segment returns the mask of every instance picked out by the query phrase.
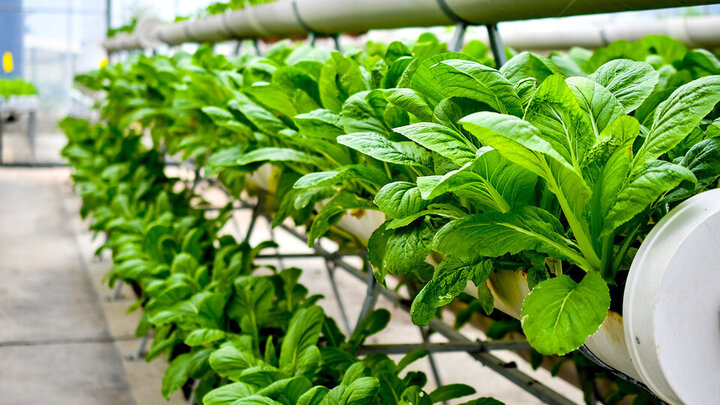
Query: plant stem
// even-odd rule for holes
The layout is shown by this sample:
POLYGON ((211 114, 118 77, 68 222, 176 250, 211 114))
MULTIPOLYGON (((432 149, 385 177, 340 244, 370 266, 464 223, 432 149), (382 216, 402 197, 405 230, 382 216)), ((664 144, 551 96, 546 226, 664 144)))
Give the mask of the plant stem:
POLYGON ((602 238, 601 239, 601 273, 603 277, 608 283, 613 281, 615 277, 615 272, 613 266, 614 233, 612 231, 610 234, 602 238))
POLYGON ((629 248, 634 241, 641 226, 637 225, 628 232, 615 257, 612 264, 612 268, 613 274, 616 274, 619 269, 620 265, 622 264, 622 260, 625 256, 629 248))
POLYGON ((547 166, 546 168, 548 175, 549 184, 554 191, 560 206, 577 241, 579 249, 585 257, 587 262, 593 270, 599 271, 601 266, 601 261, 594 249, 587 232, 578 219, 566 199, 564 194, 547 166))

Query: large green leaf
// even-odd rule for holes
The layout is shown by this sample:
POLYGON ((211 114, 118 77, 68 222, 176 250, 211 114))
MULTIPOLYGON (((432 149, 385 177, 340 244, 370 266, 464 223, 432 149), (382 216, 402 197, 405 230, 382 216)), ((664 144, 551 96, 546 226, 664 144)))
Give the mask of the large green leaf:
POLYGON ((693 183, 697 181, 692 171, 683 166, 663 161, 655 161, 629 181, 620 189, 615 202, 604 221, 603 228, 603 233, 608 234, 616 229, 621 225, 630 220, 650 206, 664 194, 676 187, 683 181, 689 181, 693 183))
POLYGON ((275 162, 293 162, 320 165, 324 164, 321 160, 304 152, 298 151, 292 149, 268 147, 253 150, 241 156, 235 163, 238 165, 247 165, 253 163, 268 161, 275 162))
POLYGON ((452 129, 442 125, 428 122, 421 122, 402 127, 394 128, 393 131, 397 132, 426 148, 435 152, 444 157, 449 159, 454 163, 458 165, 462 165, 470 161, 474 160, 477 148, 464 136, 452 129))
POLYGON ((562 228, 558 220, 549 213, 539 208, 528 206, 505 213, 490 212, 472 215, 452 221, 439 230, 435 236, 433 243, 434 248, 442 253, 468 258, 477 256, 498 257, 507 254, 515 254, 525 250, 533 250, 545 253, 555 257, 573 262, 584 268, 588 268, 587 263, 573 247, 574 243, 561 235, 562 228))
POLYGON ((400 218, 412 215, 422 210, 427 206, 427 202, 421 197, 420 192, 416 184, 408 182, 399 181, 387 184, 379 191, 373 202, 390 218, 400 218))
POLYGON ((682 86, 676 90, 664 101, 656 109, 653 123, 641 147, 636 154, 632 165, 634 173, 641 170, 650 162, 670 150, 684 139, 713 108, 720 100, 720 76, 708 76, 691 82, 682 86))
POLYGON ((388 129, 384 122, 383 115, 388 104, 381 90, 373 90, 364 92, 357 93, 349 97, 342 107, 342 120, 345 133, 365 132, 387 133, 388 129))
MULTIPOLYGON (((466 129, 484 143, 496 149, 507 159, 537 174, 546 180, 549 190, 554 193, 578 243, 580 249, 589 262, 590 268, 597 268, 600 264, 588 235, 588 227, 582 216, 585 211, 591 192, 579 168, 573 166, 561 156, 540 132, 537 128, 527 122, 515 117, 487 112, 479 112, 464 118, 460 121, 466 129)), ((559 82, 555 79, 549 78, 544 83, 551 83, 547 86, 567 86, 563 81, 559 82)), ((584 115, 580 108, 575 104, 580 114, 584 115)), ((547 123, 553 122, 549 117, 547 123)), ((568 142, 571 147, 574 143, 568 142)), ((587 131, 592 131, 588 126, 587 131)), ((573 97, 572 102, 576 103, 573 97)))
POLYGON ((343 102, 351 95, 363 91, 368 90, 368 85, 363 76, 360 67, 356 61, 350 58, 347 58, 338 52, 332 52, 330 59, 323 65, 318 83, 320 96, 324 107, 329 110, 335 113, 339 113, 342 109, 343 102))
POLYGON ((634 117, 624 115, 610 123, 600 134, 598 141, 593 148, 587 155, 585 164, 590 173, 586 172, 590 182, 592 183, 598 171, 607 161, 613 153, 620 148, 624 148, 627 152, 628 158, 632 157, 629 150, 639 134, 640 129, 640 125, 634 117))
POLYGON ((358 197, 353 194, 344 191, 339 193, 324 205, 315 218, 310 228, 308 238, 308 245, 312 248, 316 239, 323 235, 329 230, 331 226, 338 223, 346 211, 357 209, 371 209, 375 206, 370 202, 358 197))
POLYGON ((429 106, 422 96, 413 89, 404 88, 385 89, 385 94, 387 101, 397 106, 406 110, 422 121, 432 121, 433 110, 429 106))
POLYGON ((617 59, 606 63, 599 67, 589 78, 598 83, 610 91, 623 106, 626 114, 638 108, 653 91, 658 82, 658 72, 654 70, 650 64, 643 62, 636 62, 626 59, 617 59))
POLYGON ((552 149, 563 158, 564 162, 577 170, 581 167, 587 153, 595 143, 597 138, 589 117, 579 105, 572 91, 561 76, 555 75, 548 78, 539 86, 525 112, 525 120, 540 130, 540 137, 549 143, 552 149))
POLYGON ((271 136, 282 130, 287 128, 279 118, 250 100, 249 98, 241 93, 236 93, 236 98, 232 100, 228 103, 228 108, 233 111, 243 116, 261 131, 271 136))
POLYGON ((284 91, 279 86, 267 84, 256 84, 245 88, 244 93, 252 97, 269 110, 273 110, 287 117, 293 117, 298 114, 298 110, 294 104, 292 98, 284 91))
POLYGON ((328 393, 329 389, 323 386, 315 386, 309 390, 302 395, 297 401, 297 405, 320 405, 323 399, 328 393))
POLYGON ((547 177, 547 163, 542 154, 547 154, 560 162, 564 162, 563 157, 553 149, 552 145, 543 138, 539 130, 528 122, 516 117, 492 112, 479 112, 466 116, 458 122, 484 145, 490 146, 498 150, 504 157, 542 177, 547 177))
POLYGON ((188 378, 188 365, 192 356, 190 353, 185 353, 180 355, 171 361, 169 366, 166 371, 162 381, 162 386, 161 391, 164 398, 168 401, 172 394, 181 388, 186 382, 188 378))
POLYGON ((339 136, 337 142, 363 153, 376 159, 390 163, 413 166, 427 167, 430 163, 430 157, 426 150, 412 142, 397 142, 391 141, 382 135, 374 132, 362 132, 339 136))
POLYGON ((378 379, 374 377, 362 377, 355 380, 344 390, 339 403, 341 405, 369 405, 373 403, 380 387, 378 379))
POLYGON ((413 324, 425 326, 434 318, 436 309, 447 305, 458 295, 463 292, 470 279, 487 279, 492 269, 492 265, 488 261, 477 260, 477 258, 465 259, 448 256, 438 266, 433 277, 423 288, 414 299, 411 308, 411 317, 413 324))
POLYGON ((300 178, 292 187, 296 189, 312 188, 332 186, 340 183, 345 180, 352 179, 359 179, 364 180, 379 187, 381 187, 387 183, 387 175, 380 169, 374 166, 365 164, 343 166, 336 170, 321 172, 310 173, 300 178))
POLYGON ((319 361, 319 350, 316 345, 318 339, 319 339, 324 317, 323 309, 318 306, 313 306, 308 308, 303 308, 297 311, 292 319, 287 333, 283 340, 280 353, 279 362, 280 369, 285 372, 292 375, 304 374, 317 368, 318 364, 312 364, 308 361, 314 359, 319 361))
POLYGON ((624 114, 623 107, 613 95, 613 94, 601 85, 589 79, 581 77, 569 77, 566 81, 574 95, 581 109, 587 114, 591 121, 591 125, 595 132, 595 137, 598 138, 601 132, 611 123, 624 114))
POLYGON ((443 99, 450 97, 461 97, 468 98, 482 102, 499 112, 518 116, 522 116, 522 105, 512 83, 505 78, 500 72, 494 69, 473 61, 458 59, 449 59, 441 61, 430 68, 436 90, 441 94, 443 99))
POLYGON ((340 116, 324 109, 318 109, 304 114, 296 115, 293 119, 301 135, 315 138, 334 139, 338 136, 345 134, 342 124, 342 120, 340 116))
POLYGON ((550 355, 554 354, 563 355, 581 346, 589 336, 596 332, 604 320, 610 305, 610 296, 608 287, 600 275, 596 272, 588 272, 579 284, 566 275, 540 282, 525 299, 522 306, 521 319, 523 331, 532 347, 542 354, 550 355))
POLYGON ((615 204, 619 193, 628 176, 630 164, 630 157, 627 151, 623 149, 617 149, 607 161, 595 180, 590 201, 588 214, 592 235, 597 237, 601 234, 603 226, 603 222, 615 204))
POLYGON ((447 192, 451 192, 461 197, 469 199, 487 209, 506 212, 513 206, 521 206, 527 204, 532 196, 528 191, 534 187, 537 177, 531 172, 520 167, 501 157, 498 151, 490 149, 482 151, 474 162, 469 163, 459 169, 449 172, 442 176, 426 176, 417 178, 418 187, 424 199, 431 199, 447 192))
POLYGON ((702 141, 693 146, 685 155, 679 164, 687 168, 693 173, 697 180, 697 184, 692 184, 691 182, 683 183, 683 187, 670 193, 665 199, 671 201, 688 197, 701 191, 715 182, 720 176, 720 138, 710 138, 702 141))
POLYGON ((194 330, 185 338, 185 343, 189 346, 199 346, 208 344, 222 339, 225 337, 225 332, 221 331, 223 330, 202 328, 194 330))
POLYGON ((433 403, 442 402, 458 398, 469 395, 475 394, 476 390, 468 385, 462 384, 447 384, 437 388, 430 393, 430 397, 433 403))
POLYGON ((433 235, 433 231, 431 227, 423 221, 410 226, 390 231, 385 248, 385 253, 382 259, 382 269, 385 273, 402 274, 406 274, 418 271, 425 264, 424 262, 431 250, 433 235))
POLYGON ((501 67, 500 72, 513 83, 517 83, 525 79, 532 78, 536 79, 541 84, 546 78, 555 74, 562 74, 561 69, 551 60, 545 57, 527 52, 522 52, 509 60, 501 67))
POLYGON ((239 399, 251 396, 256 392, 256 388, 251 385, 241 382, 238 382, 221 386, 207 393, 202 399, 204 405, 231 405, 239 399))
POLYGON ((244 350, 240 350, 228 342, 210 355, 209 362, 211 367, 221 376, 234 380, 242 376, 246 369, 252 368, 261 364, 261 360, 257 359, 250 351, 244 350))

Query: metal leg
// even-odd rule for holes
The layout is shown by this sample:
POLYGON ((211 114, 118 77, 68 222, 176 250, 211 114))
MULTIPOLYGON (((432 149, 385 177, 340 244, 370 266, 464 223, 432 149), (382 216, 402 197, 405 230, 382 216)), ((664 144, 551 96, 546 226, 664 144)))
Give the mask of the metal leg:
POLYGON ((307 40, 307 44, 311 46, 314 46, 316 41, 316 36, 314 32, 310 32, 308 35, 307 40))
POLYGON ((264 194, 263 190, 258 194, 257 203, 253 209, 250 223, 244 240, 249 241, 250 236, 251 236, 258 218, 262 211, 262 206, 264 194))
POLYGON ((508 61, 505 54, 505 49, 498 31, 496 24, 487 24, 486 27, 488 34, 490 45, 493 55, 495 59, 496 67, 498 69, 508 61))
MULTIPOLYGON (((283 260, 283 255, 279 253, 279 248, 274 248, 275 252, 277 256, 278 268, 281 270, 285 268, 283 260)), ((268 228, 271 240, 275 241, 276 240, 275 229, 274 229, 271 221, 267 219, 268 228)))
POLYGON ((350 334, 351 330, 350 323, 340 294, 337 286, 334 272, 336 268, 336 262, 329 258, 325 258, 326 269, 328 277, 330 281, 331 287, 337 303, 346 332, 350 334))
POLYGON ((233 215, 230 216, 230 221, 232 222, 234 230, 238 238, 242 234, 239 223, 238 224, 237 218, 233 215))
POLYGON ((367 282, 367 291, 365 299, 357 321, 356 326, 372 311, 375 307, 379 296, 380 290, 380 286, 377 282, 367 259, 365 258, 366 263, 367 275, 366 274, 367 282))
POLYGON ((340 42, 340 38, 339 34, 337 34, 333 36, 334 46, 337 51, 342 53, 344 51, 340 42))
POLYGON ((111 296, 111 301, 115 301, 119 300, 123 297, 122 294, 123 281, 121 280, 117 280, 114 288, 112 298, 111 296))
MULTIPOLYGON (((428 359, 432 374, 437 386, 439 387, 443 385, 442 384, 440 375, 433 353, 428 353, 428 359)), ((423 327, 419 327, 420 332, 423 342, 427 344, 429 343, 429 331, 423 327)), ((447 402, 442 402, 445 404, 447 402)))
POLYGON ((458 22, 455 26, 454 32, 449 44, 449 50, 453 52, 461 52, 464 45, 464 39, 466 31, 467 25, 465 22, 458 22))
POLYGON ((595 390, 595 386, 593 381, 590 377, 587 368, 583 367, 578 367, 576 366, 581 390, 582 390, 584 395, 586 404, 589 405, 597 405, 597 400, 595 390))
POLYGON ((150 339, 150 333, 147 334, 141 338, 139 345, 135 353, 134 354, 129 356, 128 359, 131 360, 139 360, 145 357, 146 353, 147 355, 146 348, 148 343, 150 339))
POLYGON ((29 113, 28 122, 28 126, 27 130, 28 134, 29 145, 31 153, 31 162, 36 163, 35 135, 36 137, 36 113, 37 112, 33 111, 29 113))
POLYGON ((195 190, 199 183, 201 178, 200 173, 201 168, 200 167, 196 167, 194 171, 194 176, 192 185, 190 191, 190 195, 194 194, 195 190))
POLYGON ((198 380, 194 380, 192 385, 191 388, 190 394, 187 401, 187 405, 194 405, 196 404, 194 394, 198 386, 200 381, 198 380))
POLYGON ((253 39, 253 45, 257 56, 262 56, 259 44, 259 40, 257 39, 253 39))

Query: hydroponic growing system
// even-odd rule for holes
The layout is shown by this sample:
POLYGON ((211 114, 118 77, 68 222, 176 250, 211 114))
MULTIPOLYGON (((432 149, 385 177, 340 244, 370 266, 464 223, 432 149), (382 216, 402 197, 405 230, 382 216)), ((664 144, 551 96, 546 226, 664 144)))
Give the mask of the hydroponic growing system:
MULTIPOLYGON (((366 0, 339 4, 337 0, 284 0, 167 25, 154 20, 139 21, 133 33, 119 33, 104 43, 110 53, 129 53, 126 58, 76 80, 86 89, 101 92, 102 121, 95 123, 69 118, 61 123, 70 141, 63 154, 75 168, 73 177, 83 199, 82 216, 92 216, 92 230, 106 234, 114 264, 107 280, 132 284, 144 313, 139 335, 155 334, 147 359, 167 354, 170 362, 163 384, 163 396, 184 388, 191 404, 431 404, 474 394, 473 388, 458 384, 441 385, 427 394, 424 373, 402 371, 413 361, 436 352, 463 351, 546 403, 573 403, 492 354, 494 350, 532 349, 532 362, 577 351, 609 374, 619 387, 610 397, 596 398, 596 387, 583 386, 587 403, 618 401, 627 393, 655 402, 706 404, 720 399, 720 276, 714 255, 720 243, 720 191, 715 190, 720 172, 720 63, 712 51, 688 48, 669 36, 651 35, 635 42, 617 41, 592 52, 578 48, 545 56, 505 49, 495 25, 502 21, 704 4, 700 1, 574 1, 366 0), (358 321, 348 319, 336 288, 346 338, 299 281, 299 268, 260 271, 256 258, 324 257, 331 282, 340 268, 366 283, 367 294, 358 321), (526 340, 472 341, 439 317, 450 303, 460 325, 476 310, 490 315, 496 309, 518 320, 526 340), (427 33, 412 43, 368 44, 367 49, 342 49, 337 34, 380 28, 419 27, 457 25, 448 46, 427 33), (406 309, 423 332, 425 344, 365 345, 365 339, 388 324, 389 312, 373 308, 380 294, 406 309), (131 52, 190 42, 211 43, 230 40, 306 37, 307 43, 280 41, 263 52, 224 56, 203 45, 192 55, 182 52, 148 55, 131 52), (259 216, 308 243, 315 254, 264 254, 275 242, 247 243, 259 216), (234 211, 246 209, 253 213, 244 242, 220 232, 234 211), (212 207, 196 192, 202 187, 218 187, 233 201, 224 207, 212 207), (165 173, 170 159, 193 167, 194 176, 184 182, 165 173), (464 39, 466 26, 486 25, 490 46, 464 39), (334 36, 336 50, 314 46, 315 37, 334 36), (449 343, 429 343, 430 331, 444 336, 449 343), (340 248, 330 252, 319 240, 331 238, 340 248), (360 256, 363 266, 352 266, 346 256, 360 256), (386 355, 407 354, 397 364, 386 355)), ((707 42, 709 27, 687 25, 685 36, 707 42)), ((482 396, 468 404, 495 404, 496 400, 482 396)))

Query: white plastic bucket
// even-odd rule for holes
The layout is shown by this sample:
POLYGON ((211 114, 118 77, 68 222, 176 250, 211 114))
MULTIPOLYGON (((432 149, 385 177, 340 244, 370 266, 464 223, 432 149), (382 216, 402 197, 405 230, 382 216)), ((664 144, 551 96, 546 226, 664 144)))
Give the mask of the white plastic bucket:
POLYGON ((720 189, 702 193, 682 203, 662 219, 647 236, 632 263, 624 295, 625 338, 630 354, 643 381, 659 396, 670 403, 709 404, 720 403, 720 189))

